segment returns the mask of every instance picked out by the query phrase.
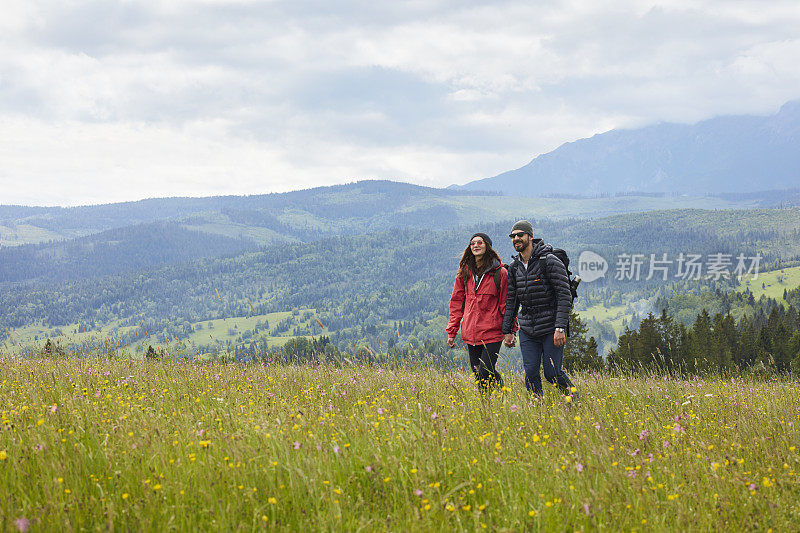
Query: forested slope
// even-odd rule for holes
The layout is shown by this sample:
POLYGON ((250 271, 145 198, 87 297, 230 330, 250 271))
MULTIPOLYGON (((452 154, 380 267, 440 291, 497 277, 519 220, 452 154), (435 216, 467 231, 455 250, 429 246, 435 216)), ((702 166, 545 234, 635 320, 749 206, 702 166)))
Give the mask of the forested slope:
MULTIPOLYGON (((38 322, 54 326, 78 323, 102 324, 117 319, 129 324, 155 320, 167 323, 259 314, 296 308, 315 308, 333 329, 444 315, 458 260, 470 235, 479 227, 438 230, 399 229, 345 237, 331 237, 312 242, 283 243, 229 257, 197 259, 165 267, 63 281, 10 283, 0 285, 0 330, 38 322)), ((593 221, 535 222, 536 234, 568 250, 574 256, 587 247, 606 254, 612 268, 604 280, 581 286, 581 301, 602 300, 618 294, 656 295, 666 287, 685 287, 680 280, 615 280, 613 254, 619 251, 676 255, 682 252, 734 254, 764 252, 764 265, 797 258, 794 248, 783 244, 799 231, 800 219, 795 211, 774 211, 774 230, 760 230, 762 211, 740 211, 733 220, 725 211, 670 211, 622 216, 593 221)), ((495 247, 506 262, 512 253, 507 233, 514 220, 479 226, 495 238, 495 247)), ((715 285, 731 287, 736 283, 722 278, 715 285)))

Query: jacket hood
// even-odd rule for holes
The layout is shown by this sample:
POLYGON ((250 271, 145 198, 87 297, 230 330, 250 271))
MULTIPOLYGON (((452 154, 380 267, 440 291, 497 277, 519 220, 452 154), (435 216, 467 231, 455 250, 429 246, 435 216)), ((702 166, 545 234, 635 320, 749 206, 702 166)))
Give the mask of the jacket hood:
POLYGON ((484 273, 485 276, 485 274, 489 274, 502 266, 502 264, 497 258, 493 258, 493 261, 491 265, 484 273))
POLYGON ((553 251, 551 244, 544 243, 542 239, 533 239, 533 250, 532 257, 537 258, 545 256, 553 251))

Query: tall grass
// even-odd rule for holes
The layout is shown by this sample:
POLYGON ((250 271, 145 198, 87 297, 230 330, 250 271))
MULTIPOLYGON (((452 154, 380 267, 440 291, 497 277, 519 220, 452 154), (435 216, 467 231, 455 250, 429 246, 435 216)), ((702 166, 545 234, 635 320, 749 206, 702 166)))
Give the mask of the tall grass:
POLYGON ((573 402, 547 387, 543 401, 526 394, 520 374, 505 370, 506 389, 481 397, 470 375, 423 368, 223 365, 96 358, 19 359, 0 360, 0 529, 30 528, 34 530, 249 530, 262 528, 288 530, 549 530, 596 529, 616 530, 793 530, 800 519, 800 386, 795 381, 743 379, 683 379, 582 374, 573 377, 582 396, 573 402))

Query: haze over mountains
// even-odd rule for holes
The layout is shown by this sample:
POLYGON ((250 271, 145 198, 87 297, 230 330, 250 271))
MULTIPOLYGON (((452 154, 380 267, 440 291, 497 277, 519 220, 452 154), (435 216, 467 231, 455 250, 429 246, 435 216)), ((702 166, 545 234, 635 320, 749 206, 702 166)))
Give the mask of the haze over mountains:
POLYGON ((519 195, 505 196, 479 191, 454 191, 386 181, 363 181, 349 184, 276 194, 198 198, 165 198, 81 207, 34 207, 0 206, 0 246, 39 245, 37 252, 30 258, 62 257, 65 250, 78 253, 94 253, 104 241, 120 250, 125 249, 129 240, 147 244, 147 228, 170 241, 187 239, 187 247, 178 247, 181 253, 169 252, 170 258, 195 248, 195 237, 185 230, 234 239, 239 243, 214 241, 224 249, 261 245, 285 241, 313 241, 326 236, 359 234, 396 228, 441 228, 526 217, 538 219, 593 218, 622 213, 664 209, 687 208, 720 209, 762 207, 774 204, 775 199, 760 195, 729 199, 714 197, 623 197, 576 199, 526 198, 519 195), (67 248, 47 243, 77 239, 75 247, 67 248), (129 232, 120 230, 145 225, 129 232))
POLYGON ((637 191, 694 194, 742 193, 800 187, 800 100, 794 100, 782 106, 777 114, 770 116, 721 116, 691 125, 663 123, 632 130, 614 130, 588 138, 566 143, 553 151, 539 156, 523 167, 452 188, 459 189, 496 191, 507 194, 518 194, 520 190, 530 191, 529 195, 546 194, 573 194, 588 195, 637 191))
MULTIPOLYGON (((165 198, 73 208, 0 206, 0 293, 30 283, 63 283, 138 272, 142 273, 203 260, 252 253, 265 247, 317 242, 327 239, 421 230, 425 232, 452 230, 454 241, 464 238, 476 227, 485 228, 523 218, 560 225, 602 219, 618 233, 626 223, 609 216, 653 211, 656 218, 666 220, 679 216, 677 210, 702 218, 718 211, 800 205, 800 101, 787 104, 773 117, 720 117, 692 126, 664 124, 628 131, 615 131, 567 144, 520 169, 490 179, 473 182, 461 190, 432 188, 387 181, 368 181, 276 194, 198 198, 165 198), (533 197, 550 193, 587 195, 593 192, 610 194, 594 198, 533 197), (630 189, 669 194, 623 194, 630 189), (793 192, 749 192, 796 187, 793 192), (542 187, 530 187, 531 179, 542 187)), ((787 245, 779 256, 789 258, 794 227, 775 235, 787 245)), ((775 211, 750 211, 750 216, 766 216, 764 227, 774 227, 775 211)), ((615 239, 598 237, 594 240, 583 238, 577 242, 608 247, 615 239)), ((643 231, 639 227, 623 240, 631 243, 643 231)), ((736 219, 743 211, 730 212, 736 219)), ((457 246, 447 256, 458 254, 457 246)))

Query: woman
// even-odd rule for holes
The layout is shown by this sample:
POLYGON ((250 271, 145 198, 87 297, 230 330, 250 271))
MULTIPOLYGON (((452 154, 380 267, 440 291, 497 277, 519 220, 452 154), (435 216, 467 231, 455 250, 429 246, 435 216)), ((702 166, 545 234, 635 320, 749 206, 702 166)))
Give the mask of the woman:
POLYGON ((452 348, 455 344, 455 337, 460 325, 462 338, 468 347, 471 367, 480 388, 485 391, 493 385, 502 386, 502 378, 495 368, 503 336, 502 325, 506 302, 508 271, 502 264, 500 257, 491 247, 492 242, 488 235, 479 232, 474 234, 462 256, 450 301, 449 320, 447 328, 448 344, 452 348))

